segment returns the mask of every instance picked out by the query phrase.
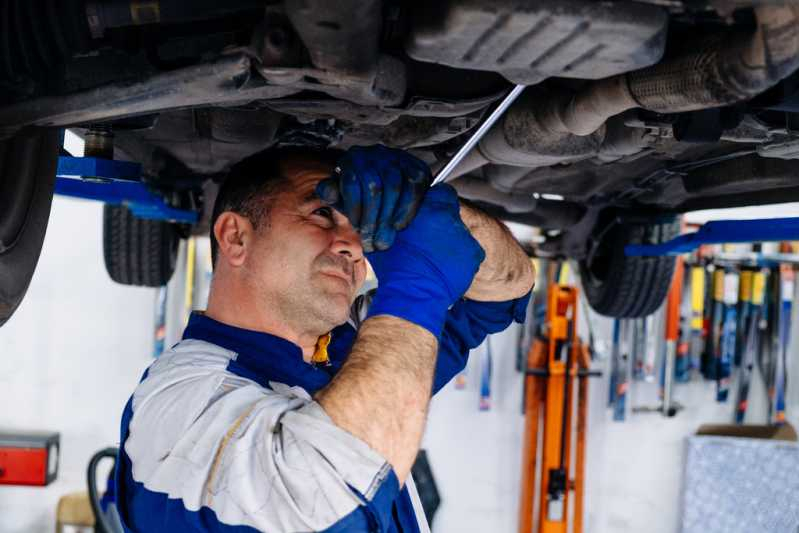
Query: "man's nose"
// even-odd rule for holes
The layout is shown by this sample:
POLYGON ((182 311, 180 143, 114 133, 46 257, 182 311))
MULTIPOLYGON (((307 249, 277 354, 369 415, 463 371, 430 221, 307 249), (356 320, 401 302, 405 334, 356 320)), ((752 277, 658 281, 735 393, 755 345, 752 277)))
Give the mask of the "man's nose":
POLYGON ((331 248, 334 253, 345 256, 354 261, 358 261, 364 258, 360 235, 351 224, 347 218, 339 213, 335 213, 335 232, 334 241, 331 248))

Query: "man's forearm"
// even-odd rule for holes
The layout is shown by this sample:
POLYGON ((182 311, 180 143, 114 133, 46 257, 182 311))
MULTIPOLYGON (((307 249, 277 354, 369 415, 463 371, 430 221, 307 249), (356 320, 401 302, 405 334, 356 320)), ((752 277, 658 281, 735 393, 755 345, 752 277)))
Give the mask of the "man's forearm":
POLYGON ((461 203, 460 214, 462 220, 473 236, 479 243, 485 252, 486 256, 465 295, 469 299, 479 301, 505 301, 521 297, 531 290, 534 284, 535 274, 531 261, 505 225, 474 207, 461 203))
POLYGON ((427 330, 403 319, 390 316, 378 316, 367 319, 363 324, 348 359, 329 385, 317 394, 316 399, 336 425, 361 439, 386 458, 393 467, 400 483, 404 483, 417 454, 424 428, 431 392, 438 344, 434 336, 427 330))

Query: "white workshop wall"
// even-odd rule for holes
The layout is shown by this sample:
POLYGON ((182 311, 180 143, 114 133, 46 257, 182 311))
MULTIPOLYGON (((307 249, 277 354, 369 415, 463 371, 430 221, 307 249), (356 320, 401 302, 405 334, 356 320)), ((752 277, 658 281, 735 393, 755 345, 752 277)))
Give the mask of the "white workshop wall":
POLYGON ((151 359, 154 303, 154 289, 126 287, 113 283, 105 272, 102 253, 102 207, 100 203, 55 197, 42 255, 26 297, 14 315, 0 330, 0 427, 6 430, 53 430, 61 433, 61 462, 57 481, 46 488, 20 488, 0 485, 0 533, 32 533, 53 531, 56 504, 60 495, 86 488, 85 473, 89 457, 100 448, 118 445, 119 418, 126 401, 151 359))

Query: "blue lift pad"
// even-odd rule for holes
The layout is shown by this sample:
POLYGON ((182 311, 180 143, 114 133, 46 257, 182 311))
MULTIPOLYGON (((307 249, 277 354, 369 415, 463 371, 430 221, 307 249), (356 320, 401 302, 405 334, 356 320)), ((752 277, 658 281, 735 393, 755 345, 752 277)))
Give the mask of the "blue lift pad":
POLYGON ((141 164, 133 162, 119 161, 100 158, 88 157, 70 157, 60 156, 58 162, 57 176, 68 178, 95 177, 103 178, 109 180, 121 180, 139 182, 141 178, 141 164))
POLYGON ((793 240, 799 240, 799 217, 786 218, 741 220, 727 220, 706 222, 697 232, 681 235, 669 241, 654 245, 629 245, 625 247, 625 256, 655 256, 678 255, 690 252, 704 244, 742 243, 793 240))
POLYGON ((153 193, 140 181, 141 173, 141 165, 137 163, 89 157, 59 157, 55 185, 55 193, 60 195, 100 201, 111 204, 121 204, 127 206, 135 217, 193 224, 199 219, 199 213, 194 211, 178 209, 170 206, 159 196, 153 193))

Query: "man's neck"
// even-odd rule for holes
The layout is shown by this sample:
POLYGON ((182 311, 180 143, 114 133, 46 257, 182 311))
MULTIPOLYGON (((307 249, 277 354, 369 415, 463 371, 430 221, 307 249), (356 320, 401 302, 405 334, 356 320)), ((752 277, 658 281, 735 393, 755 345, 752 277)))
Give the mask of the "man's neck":
POLYGON ((304 361, 310 362, 315 350, 320 334, 298 328, 275 312, 274 306, 261 305, 249 295, 237 295, 232 287, 214 287, 209 296, 207 308, 205 314, 216 321, 240 328, 267 333, 280 337, 293 343, 301 348, 304 361))

